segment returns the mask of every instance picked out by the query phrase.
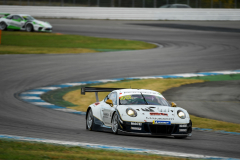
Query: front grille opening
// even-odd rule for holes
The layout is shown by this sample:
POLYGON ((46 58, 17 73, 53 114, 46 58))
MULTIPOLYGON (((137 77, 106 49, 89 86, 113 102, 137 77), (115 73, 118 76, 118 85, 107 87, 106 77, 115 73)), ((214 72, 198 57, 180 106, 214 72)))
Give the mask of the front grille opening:
POLYGON ((42 27, 38 27, 40 28, 37 30, 41 31, 42 29, 42 27))
POLYGON ((144 128, 145 132, 150 132, 147 124, 144 124, 144 128))
POLYGON ((150 129, 152 134, 157 134, 162 135, 167 134, 171 134, 174 128, 174 125, 149 125, 150 129))

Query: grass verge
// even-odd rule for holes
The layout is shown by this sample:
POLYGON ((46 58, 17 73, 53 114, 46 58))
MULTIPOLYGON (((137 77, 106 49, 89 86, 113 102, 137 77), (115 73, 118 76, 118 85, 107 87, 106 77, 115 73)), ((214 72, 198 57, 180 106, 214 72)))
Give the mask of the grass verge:
POLYGON ((84 36, 74 35, 67 35, 56 33, 43 33, 33 32, 33 33, 17 31, 2 31, 2 41, 0 49, 0 54, 32 54, 55 53, 88 53, 110 51, 133 50, 149 49, 157 47, 156 45, 144 42, 139 41, 123 40, 118 39, 100 38, 84 36))
POLYGON ((136 154, 128 152, 121 152, 113 151, 98 149, 88 149, 80 147, 76 147, 64 146, 48 144, 39 143, 21 142, 17 142, 4 140, 0 140, 0 159, 9 160, 54 160, 77 160, 81 159, 88 160, 123 160, 121 159, 130 160, 143 160, 147 159, 160 160, 185 160, 185 158, 167 157, 160 156, 158 155, 136 154))
MULTIPOLYGON (((198 83, 205 82, 202 80, 196 80, 176 79, 148 79, 146 80, 140 80, 130 81, 120 82, 110 83, 98 85, 94 85, 94 87, 98 87, 115 88, 129 88, 131 85, 133 89, 134 88, 148 89, 157 91, 161 93, 166 90, 174 87, 178 87, 182 85, 194 83, 198 83)), ((80 89, 76 89, 78 90, 74 90, 67 93, 63 96, 63 100, 71 103, 75 105, 76 106, 66 106, 69 108, 81 111, 86 111, 88 106, 96 101, 94 93, 86 93, 86 95, 80 95, 80 89)), ((105 98, 109 93, 105 92, 101 92, 103 93, 99 93, 99 100, 101 100, 105 98)))
POLYGON ((204 76, 194 77, 182 78, 185 79, 196 79, 208 81, 220 81, 235 80, 240 80, 240 74, 230 74, 228 75, 220 75, 208 76, 204 76))

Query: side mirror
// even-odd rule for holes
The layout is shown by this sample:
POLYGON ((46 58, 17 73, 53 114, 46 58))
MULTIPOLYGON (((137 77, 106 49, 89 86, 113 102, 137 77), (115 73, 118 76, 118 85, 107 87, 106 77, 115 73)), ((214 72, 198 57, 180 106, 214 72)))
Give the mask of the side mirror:
POLYGON ((173 102, 171 102, 171 106, 173 107, 177 107, 177 104, 173 102))
POLYGON ((105 103, 109 104, 112 108, 113 107, 113 103, 111 99, 108 99, 108 101, 107 99, 105 103))

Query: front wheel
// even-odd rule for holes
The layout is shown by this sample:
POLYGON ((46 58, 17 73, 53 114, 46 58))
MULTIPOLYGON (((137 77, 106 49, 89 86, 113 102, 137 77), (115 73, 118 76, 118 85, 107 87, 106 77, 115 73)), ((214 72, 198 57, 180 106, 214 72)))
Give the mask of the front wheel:
POLYGON ((114 134, 118 134, 118 130, 119 126, 118 121, 118 116, 116 112, 115 112, 113 116, 112 123, 112 130, 114 134))
POLYGON ((33 25, 31 24, 27 24, 26 29, 26 31, 31 32, 33 31, 33 25))
POLYGON ((0 30, 7 30, 7 26, 5 22, 1 22, 0 25, 0 30))
POLYGON ((90 109, 87 115, 86 124, 86 129, 89 129, 87 130, 92 131, 93 130, 94 122, 92 111, 91 109, 90 109))

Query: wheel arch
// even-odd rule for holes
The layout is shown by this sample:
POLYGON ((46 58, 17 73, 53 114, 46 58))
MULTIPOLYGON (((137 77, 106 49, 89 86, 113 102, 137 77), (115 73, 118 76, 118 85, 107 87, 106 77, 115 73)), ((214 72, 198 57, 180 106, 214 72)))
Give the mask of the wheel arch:
POLYGON ((27 30, 27 27, 29 24, 32 25, 32 31, 35 31, 34 26, 31 21, 29 21, 25 23, 25 30, 27 30))
POLYGON ((0 23, 5 23, 6 27, 4 30, 8 30, 7 29, 9 25, 6 21, 0 21, 0 23))
POLYGON ((111 122, 112 124, 113 117, 115 113, 117 113, 119 118, 121 119, 121 117, 119 111, 116 109, 113 113, 111 118, 111 122))
POLYGON ((90 109, 91 109, 91 106, 89 106, 86 112, 85 120, 86 119, 87 119, 88 114, 90 109))

